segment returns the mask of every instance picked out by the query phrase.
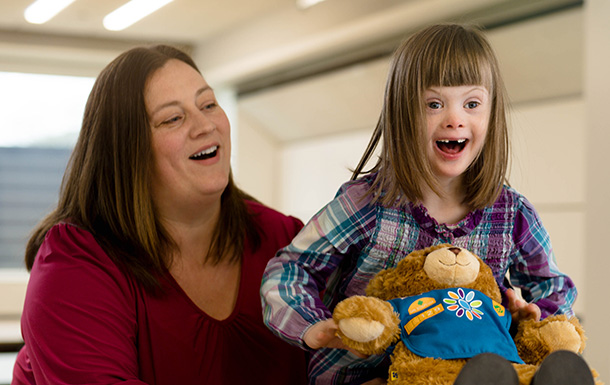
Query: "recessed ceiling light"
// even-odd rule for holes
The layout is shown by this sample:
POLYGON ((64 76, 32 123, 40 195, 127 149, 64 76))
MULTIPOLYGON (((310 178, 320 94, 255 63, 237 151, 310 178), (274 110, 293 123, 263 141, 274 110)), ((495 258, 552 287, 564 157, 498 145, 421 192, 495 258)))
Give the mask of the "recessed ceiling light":
POLYGON ((306 9, 324 1, 326 0, 296 0, 297 7, 301 9, 306 9))
POLYGON ((24 16, 27 21, 34 24, 43 24, 52 18, 62 10, 76 0, 36 0, 29 6, 28 6, 24 12, 24 16))
POLYGON ((131 0, 106 16, 103 20, 103 24, 106 29, 114 31, 119 31, 124 29, 173 1, 174 0, 131 0))

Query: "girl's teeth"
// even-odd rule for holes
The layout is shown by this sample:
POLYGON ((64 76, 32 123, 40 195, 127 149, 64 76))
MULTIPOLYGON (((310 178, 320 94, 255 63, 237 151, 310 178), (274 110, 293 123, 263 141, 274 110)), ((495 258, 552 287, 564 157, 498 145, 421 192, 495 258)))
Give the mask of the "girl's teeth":
POLYGON ((456 143, 461 144, 465 142, 465 139, 459 139, 457 140, 439 140, 438 142, 443 143, 458 142, 456 143))
POLYGON ((448 154, 458 154, 464 149, 465 145, 466 139, 462 139, 450 140, 445 139, 437 141, 437 147, 442 151, 448 154))

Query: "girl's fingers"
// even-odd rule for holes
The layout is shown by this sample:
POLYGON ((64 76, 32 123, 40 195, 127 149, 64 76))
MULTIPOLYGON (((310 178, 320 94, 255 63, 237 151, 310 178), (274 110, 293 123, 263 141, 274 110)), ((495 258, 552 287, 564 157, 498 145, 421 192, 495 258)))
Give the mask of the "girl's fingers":
POLYGON ((304 335, 303 340, 310 348, 314 349, 318 349, 322 347, 330 347, 329 344, 332 344, 333 339, 338 339, 335 335, 337 328, 336 323, 331 319, 321 321, 315 324, 308 329, 304 335))
POLYGON ((518 298, 516 294, 513 289, 508 289, 506 292, 506 296, 508 300, 508 310, 512 315, 513 319, 517 322, 521 320, 529 319, 540 320, 541 316, 541 312, 539 307, 535 304, 528 303, 522 299, 518 298))
POLYGON ((357 356, 357 357, 364 358, 368 357, 346 346, 336 334, 337 326, 331 318, 327 320, 318 322, 308 329, 303 338, 306 345, 313 349, 318 349, 324 347, 342 349, 348 350, 357 356))

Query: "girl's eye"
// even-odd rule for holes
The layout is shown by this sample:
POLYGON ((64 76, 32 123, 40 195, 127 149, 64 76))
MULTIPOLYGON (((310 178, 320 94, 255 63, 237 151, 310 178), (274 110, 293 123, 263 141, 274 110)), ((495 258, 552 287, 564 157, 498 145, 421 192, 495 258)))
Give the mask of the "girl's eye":
POLYGON ((479 106, 480 104, 479 102, 475 101, 471 101, 467 103, 466 104, 466 108, 471 109, 473 109, 479 106))
POLYGON ((432 109, 440 109, 442 106, 443 105, 439 102, 429 102, 428 105, 429 108, 432 109))

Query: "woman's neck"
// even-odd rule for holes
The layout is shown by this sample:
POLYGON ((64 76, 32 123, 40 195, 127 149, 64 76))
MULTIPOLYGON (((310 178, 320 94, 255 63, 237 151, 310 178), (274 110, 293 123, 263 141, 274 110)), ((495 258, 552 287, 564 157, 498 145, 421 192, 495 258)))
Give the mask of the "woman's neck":
POLYGON ((206 262, 208 251, 211 244, 214 231, 220 215, 220 200, 218 203, 210 206, 201 207, 198 211, 195 207, 188 212, 175 212, 162 215, 162 223, 176 245, 176 249, 173 255, 173 261, 172 266, 179 264, 187 264, 191 266, 203 266, 206 262))

